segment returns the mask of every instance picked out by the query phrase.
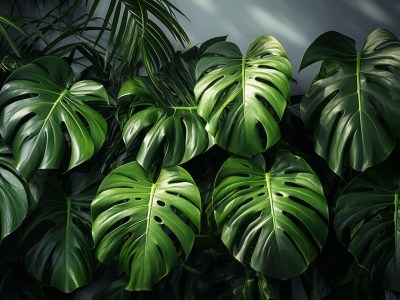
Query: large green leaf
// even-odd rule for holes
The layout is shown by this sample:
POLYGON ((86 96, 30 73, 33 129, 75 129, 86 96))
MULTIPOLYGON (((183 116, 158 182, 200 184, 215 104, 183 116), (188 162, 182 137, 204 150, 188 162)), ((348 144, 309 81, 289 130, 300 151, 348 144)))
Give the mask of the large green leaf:
POLYGON ((302 273, 320 250, 328 233, 328 208, 319 179, 302 158, 293 155, 286 151, 279 151, 270 171, 266 172, 266 162, 261 155, 248 159, 233 157, 227 160, 222 167, 217 177, 213 198, 215 209, 215 217, 217 224, 222 230, 222 240, 240 262, 249 262, 254 269, 270 277, 281 279, 286 279, 302 273))
POLYGON ((301 111, 304 122, 311 127, 315 128, 315 149, 318 154, 328 161, 330 168, 340 175, 343 174, 346 165, 350 165, 352 169, 363 170, 384 160, 393 150, 396 138, 400 133, 400 74, 398 70, 400 66, 400 49, 399 40, 389 31, 381 29, 376 29, 368 37, 362 50, 357 52, 354 40, 336 32, 328 32, 323 34, 314 41, 305 53, 300 69, 323 59, 323 63, 320 73, 306 94, 301 105, 301 111))
POLYGON ((197 103, 193 93, 195 82, 193 70, 200 58, 201 51, 195 47, 182 54, 178 53, 173 61, 163 68, 161 72, 157 74, 158 82, 154 83, 149 77, 135 77, 125 83, 120 90, 119 97, 121 101, 129 97, 131 98, 131 108, 133 112, 123 128, 123 139, 129 150, 134 145, 141 134, 145 135, 138 154, 137 159, 145 169, 149 169, 163 151, 162 166, 167 167, 174 166, 187 161, 208 149, 211 143, 210 137, 205 128, 205 121, 197 114, 197 103))
POLYGON ((336 232, 343 243, 348 244, 348 249, 357 259, 360 264, 370 271, 374 279, 379 281, 384 288, 400 291, 400 211, 399 199, 400 175, 398 171, 392 172, 390 166, 398 166, 398 161, 395 165, 391 160, 390 164, 384 163, 385 168, 380 166, 367 171, 354 179, 343 191, 337 202, 337 211, 334 222, 336 232))
POLYGON ((25 182, 18 173, 14 169, 11 165, 13 160, 11 151, 5 144, 2 138, 0 136, 0 242, 7 236, 21 225, 27 214, 29 209, 29 197, 27 191, 25 182))
POLYGON ((70 157, 68 170, 91 158, 94 153, 100 148, 104 141, 107 129, 107 124, 100 114, 88 106, 85 102, 98 101, 108 104, 108 95, 101 84, 85 80, 74 83, 72 69, 64 60, 51 56, 39 58, 39 59, 16 70, 7 80, 0 93, 0 131, 6 142, 11 144, 15 159, 14 166, 29 180, 37 169, 60 168, 67 143, 70 150, 70 157))
POLYGON ((29 200, 25 186, 24 181, 18 173, 10 166, 6 164, 0 163, 0 241, 2 240, 21 225, 28 212, 29 206, 29 200))
POLYGON ((260 36, 250 44, 246 55, 243 57, 238 47, 230 42, 220 42, 208 48, 199 62, 196 71, 198 79, 195 89, 195 94, 199 102, 198 112, 207 122, 207 131, 216 138, 216 143, 225 149, 239 155, 250 156, 263 152, 279 140, 280 136, 279 128, 277 123, 283 115, 289 95, 289 83, 291 75, 291 67, 285 51, 278 41, 271 36, 260 36))
POLYGON ((131 162, 116 169, 108 175, 99 188, 98 194, 92 204, 93 224, 93 235, 97 251, 97 256, 101 262, 109 263, 118 251, 120 264, 124 272, 130 274, 130 280, 127 286, 127 290, 151 290, 154 283, 170 272, 173 267, 177 265, 179 248, 174 245, 173 236, 177 239, 186 256, 190 253, 194 240, 195 234, 189 225, 184 221, 189 221, 199 229, 200 225, 200 213, 201 201, 199 191, 189 174, 183 169, 179 167, 173 167, 162 169, 160 174, 154 182, 147 173, 138 162, 131 162))
POLYGON ((96 193, 99 183, 98 175, 73 173, 69 181, 70 185, 69 191, 64 191, 61 183, 53 177, 49 179, 48 186, 36 209, 27 221, 22 238, 22 244, 24 251, 24 262, 28 271, 45 284, 53 286, 65 292, 70 292, 90 282, 93 276, 95 256, 91 236, 91 227, 90 204, 96 193))

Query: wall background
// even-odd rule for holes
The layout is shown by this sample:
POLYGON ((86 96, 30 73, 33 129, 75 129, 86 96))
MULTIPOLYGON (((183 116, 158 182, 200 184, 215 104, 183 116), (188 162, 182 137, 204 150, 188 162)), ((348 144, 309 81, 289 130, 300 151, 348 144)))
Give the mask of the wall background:
MULTIPOLYGON (((356 40, 358 49, 362 48, 365 38, 375 27, 387 28, 400 38, 400 0, 264 0, 170 0, 188 17, 189 21, 182 17, 179 18, 183 27, 187 32, 193 45, 204 41, 215 36, 228 35, 228 40, 239 45, 244 54, 248 44, 259 35, 266 34, 273 35, 285 48, 291 61, 293 70, 293 78, 297 80, 297 84, 292 84, 292 95, 303 94, 308 88, 314 75, 319 70, 317 65, 309 67, 299 74, 298 70, 304 53, 308 46, 321 34, 327 31, 334 30, 346 35, 356 40)), ((177 43, 177 48, 181 47, 177 43)))
MULTIPOLYGON (((182 16, 177 16, 181 24, 188 34, 193 45, 201 43, 213 37, 218 36, 228 35, 228 40, 239 45, 244 54, 249 43, 258 36, 265 34, 273 35, 285 48, 292 64, 293 78, 298 82, 292 84, 291 95, 301 95, 306 92, 314 76, 318 72, 319 64, 308 67, 299 74, 298 72, 302 57, 308 47, 318 36, 327 31, 334 30, 353 38, 357 43, 358 49, 362 48, 365 39, 372 30, 379 27, 388 29, 400 38, 400 0, 169 0, 184 13, 189 20, 182 16)), ((47 12, 45 1, 42 7, 36 7, 33 2, 26 1, 24 5, 24 13, 29 15, 47 12)), ((0 0, 0 14, 7 14, 8 9, 14 0, 0 0)), ((98 8, 96 15, 104 18, 110 0, 104 0, 103 6, 98 8)), ((182 46, 176 42, 176 49, 182 50, 182 46)))

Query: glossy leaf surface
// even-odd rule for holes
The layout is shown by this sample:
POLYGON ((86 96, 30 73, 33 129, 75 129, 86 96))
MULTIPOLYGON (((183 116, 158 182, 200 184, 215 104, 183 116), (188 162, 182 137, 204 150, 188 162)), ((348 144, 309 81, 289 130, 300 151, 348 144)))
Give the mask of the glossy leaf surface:
POLYGON ((249 263, 252 268, 270 277, 281 279, 293 277, 304 272, 323 245, 328 232, 328 208, 319 179, 303 159, 286 151, 279 151, 270 171, 266 173, 266 163, 263 157, 259 156, 249 159, 234 157, 227 160, 222 167, 217 177, 213 198, 215 209, 215 218, 218 225, 222 230, 221 239, 239 261, 249 263))
POLYGON ((400 42, 391 32, 381 29, 376 29, 368 37, 362 50, 358 52, 355 47, 355 41, 337 32, 328 32, 323 34, 315 40, 307 50, 303 58, 300 70, 318 61, 324 61, 321 70, 302 101, 301 108, 302 117, 305 123, 311 127, 315 128, 315 149, 318 154, 328 161, 330 168, 339 175, 343 174, 346 164, 357 170, 363 170, 382 161, 389 156, 394 147, 396 138, 400 133, 400 74, 398 70, 400 66, 400 42))
POLYGON ((279 42, 271 36, 260 36, 249 45, 246 55, 242 56, 238 46, 230 42, 220 42, 208 48, 197 65, 196 72, 198 80, 195 89, 195 95, 199 102, 198 112, 207 122, 207 131, 216 138, 216 143, 225 149, 235 154, 250 156, 263 152, 279 140, 280 134, 278 123, 284 112, 289 95, 289 83, 291 76, 291 67, 285 51, 279 42))
POLYGON ((174 60, 170 63, 157 75, 158 83, 156 84, 148 77, 135 77, 125 83, 119 93, 119 98, 123 100, 130 96, 132 113, 124 125, 123 132, 124 141, 129 149, 133 146, 141 134, 145 135, 138 154, 137 159, 144 168, 149 169, 162 152, 162 167, 174 166, 187 161, 208 149, 211 143, 210 138, 205 128, 205 121, 197 114, 197 103, 193 93, 195 82, 193 70, 200 57, 200 49, 195 47, 182 54, 177 54, 174 60))
POLYGON ((29 204, 29 199, 24 181, 18 173, 9 165, 0 162, 0 241, 2 240, 21 225, 28 212, 29 204))
POLYGON ((162 169, 157 179, 153 181, 148 173, 142 168, 138 162, 131 162, 116 169, 109 174, 100 186, 97 196, 92 203, 93 225, 93 235, 99 260, 106 263, 110 263, 115 255, 119 253, 119 260, 122 270, 130 275, 130 280, 126 288, 130 290, 150 290, 157 281, 166 275, 177 265, 179 256, 178 243, 185 255, 189 254, 193 245, 195 234, 189 223, 199 229, 201 201, 199 191, 189 174, 183 169, 179 167, 174 167, 162 169))
POLYGON ((72 69, 65 61, 57 57, 47 56, 41 58, 18 69, 8 78, 0 93, 0 131, 6 142, 11 145, 15 160, 14 165, 27 179, 31 178, 37 169, 51 169, 60 167, 68 144, 70 155, 68 170, 91 158, 104 142, 107 129, 107 125, 102 116, 85 103, 94 101, 108 104, 108 96, 102 85, 96 82, 84 80, 74 83, 72 69))

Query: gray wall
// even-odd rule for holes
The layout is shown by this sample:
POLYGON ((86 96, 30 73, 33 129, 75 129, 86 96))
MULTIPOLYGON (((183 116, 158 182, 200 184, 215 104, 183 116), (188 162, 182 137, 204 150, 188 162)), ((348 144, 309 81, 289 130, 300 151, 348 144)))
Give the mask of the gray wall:
POLYGON ((293 77, 297 80, 297 84, 292 84, 292 94, 303 94, 307 89, 314 75, 318 71, 318 66, 310 67, 298 73, 301 60, 306 49, 319 35, 327 31, 334 30, 344 34, 356 40, 358 48, 362 47, 366 37, 374 28, 379 27, 389 29, 400 38, 400 0, 281 0, 171 0, 191 21, 180 18, 182 25, 188 33, 193 45, 200 43, 212 37, 223 35, 228 35, 228 40, 238 44, 243 52, 247 50, 247 45, 256 37, 263 34, 273 35, 285 48, 291 61, 293 69, 293 77))

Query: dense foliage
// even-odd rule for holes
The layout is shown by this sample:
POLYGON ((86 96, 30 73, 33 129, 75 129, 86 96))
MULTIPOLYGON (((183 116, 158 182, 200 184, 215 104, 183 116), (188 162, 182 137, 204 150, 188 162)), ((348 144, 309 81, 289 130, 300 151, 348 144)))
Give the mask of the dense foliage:
POLYGON ((305 95, 291 95, 292 68, 284 48, 273 36, 265 35, 255 38, 245 53, 224 37, 216 37, 183 52, 175 52, 168 35, 185 45, 189 39, 174 15, 182 13, 167 0, 111 0, 103 15, 99 18, 100 1, 76 0, 57 4, 51 1, 34 1, 41 9, 38 15, 25 15, 23 1, 9 1, 10 15, 0 16, 1 49, 0 136, 0 299, 296 299, 301 293, 310 299, 398 299, 400 295, 400 222, 399 193, 400 185, 398 137, 400 133, 400 41, 388 30, 376 29, 367 38, 363 50, 357 51, 354 40, 336 32, 325 32, 310 45, 303 57, 301 69, 322 60, 319 72, 305 95))

